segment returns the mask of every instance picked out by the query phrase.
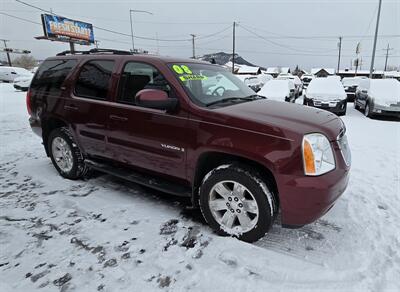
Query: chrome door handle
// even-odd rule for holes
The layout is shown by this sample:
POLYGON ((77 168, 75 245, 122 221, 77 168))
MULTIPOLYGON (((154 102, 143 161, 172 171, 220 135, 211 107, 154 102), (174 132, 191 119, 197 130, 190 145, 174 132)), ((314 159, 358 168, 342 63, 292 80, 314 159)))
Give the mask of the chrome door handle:
POLYGON ((66 110, 71 110, 75 111, 78 110, 78 107, 74 105, 65 105, 64 108, 66 110))
POLYGON ((119 121, 127 121, 128 119, 129 118, 115 115, 111 115, 108 117, 112 120, 119 121))

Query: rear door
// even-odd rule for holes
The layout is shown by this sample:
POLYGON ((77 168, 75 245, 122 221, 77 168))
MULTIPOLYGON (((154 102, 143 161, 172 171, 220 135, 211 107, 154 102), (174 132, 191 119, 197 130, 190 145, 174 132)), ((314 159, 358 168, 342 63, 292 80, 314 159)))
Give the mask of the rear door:
POLYGON ((70 93, 70 98, 66 99, 64 106, 65 114, 68 120, 72 125, 77 141, 81 148, 86 153, 93 156, 108 157, 106 149, 107 114, 110 103, 111 79, 113 71, 115 65, 115 61, 110 59, 100 60, 88 60, 80 67, 70 93))
POLYGON ((115 103, 110 108, 108 119, 109 129, 107 141, 107 145, 113 155, 114 160, 133 166, 178 178, 185 178, 185 169, 186 145, 185 138, 186 132, 187 114, 181 110, 175 113, 168 113, 164 111, 138 106, 135 102, 135 96, 141 89, 158 89, 166 91, 171 98, 175 93, 164 77, 156 67, 150 64, 139 62, 127 62, 122 69, 115 103))

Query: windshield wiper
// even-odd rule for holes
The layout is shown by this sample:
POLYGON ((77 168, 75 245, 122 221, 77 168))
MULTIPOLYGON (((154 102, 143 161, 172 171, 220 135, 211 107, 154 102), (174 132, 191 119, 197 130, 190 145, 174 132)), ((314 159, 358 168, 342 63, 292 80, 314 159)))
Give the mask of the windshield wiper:
POLYGON ((251 101, 262 97, 255 94, 253 95, 252 95, 244 97, 234 97, 224 98, 207 104, 206 106, 208 107, 216 104, 229 102, 232 101, 251 101))

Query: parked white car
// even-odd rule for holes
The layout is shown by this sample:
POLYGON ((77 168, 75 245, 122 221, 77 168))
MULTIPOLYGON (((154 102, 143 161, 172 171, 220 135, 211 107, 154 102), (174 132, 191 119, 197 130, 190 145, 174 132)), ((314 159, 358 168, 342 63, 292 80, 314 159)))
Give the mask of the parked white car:
POLYGON ((260 75, 242 74, 235 75, 235 76, 242 80, 245 84, 256 92, 258 92, 260 89, 264 84, 259 77, 260 75))
POLYGON ((14 88, 18 90, 24 91, 28 91, 30 84, 33 78, 33 74, 30 76, 23 76, 15 78, 13 84, 14 88))
POLYGON ((357 88, 362 81, 363 80, 367 78, 365 77, 345 77, 342 79, 342 83, 346 92, 348 101, 354 101, 355 95, 357 88))
POLYGON ((340 78, 314 78, 310 83, 306 91, 304 98, 303 104, 306 105, 315 107, 330 111, 339 115, 345 115, 347 107, 347 96, 342 83, 341 84, 340 78))
POLYGON ((282 73, 276 78, 279 80, 288 80, 286 79, 293 81, 294 84, 296 89, 296 98, 303 94, 303 84, 299 77, 291 74, 282 73))
POLYGON ((257 76, 264 86, 267 82, 268 82, 274 79, 274 77, 272 75, 264 73, 258 75, 257 76))
POLYGON ((275 79, 266 83, 261 89, 258 93, 258 95, 263 96, 269 99, 279 101, 295 102, 296 97, 295 96, 295 86, 293 82, 293 81, 287 79, 281 80, 275 79))
POLYGON ((303 84, 303 89, 306 89, 311 81, 311 80, 315 78, 315 75, 311 74, 305 74, 301 76, 301 80, 303 84))
POLYGON ((33 74, 29 71, 23 68, 16 67, 0 66, 0 81, 5 82, 13 82, 15 78, 25 76, 33 76, 33 74))
POLYGON ((400 118, 400 82, 395 79, 369 79, 362 82, 359 86, 356 92, 356 96, 354 102, 355 109, 363 110, 367 117, 371 117, 379 115, 390 116, 400 118))

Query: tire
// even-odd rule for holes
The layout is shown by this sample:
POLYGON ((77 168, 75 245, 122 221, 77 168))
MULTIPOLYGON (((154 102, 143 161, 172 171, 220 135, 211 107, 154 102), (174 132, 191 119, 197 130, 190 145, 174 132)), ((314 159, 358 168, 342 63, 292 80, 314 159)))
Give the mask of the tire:
POLYGON ((274 220, 274 216, 277 212, 277 205, 268 182, 263 181, 258 173, 245 166, 237 164, 230 164, 217 167, 206 175, 199 190, 199 203, 203 216, 212 229, 220 235, 227 236, 232 236, 247 242, 252 242, 256 241, 265 235, 270 229, 274 220), (235 186, 238 186, 237 191, 234 191, 235 186), (210 207, 213 203, 216 207, 214 208, 210 207))
POLYGON ((345 109, 341 112, 340 112, 339 116, 345 116, 347 111, 347 103, 346 101, 344 108, 345 109))
POLYGON ((371 109, 369 103, 366 103, 366 105, 364 111, 364 115, 369 118, 372 118, 372 114, 371 109))
POLYGON ((357 105, 357 101, 358 100, 354 99, 354 107, 356 110, 360 110, 360 108, 358 104, 357 105))
POLYGON ((84 162, 84 157, 76 143, 74 142, 73 137, 70 131, 67 127, 62 127, 53 130, 50 134, 48 138, 48 148, 50 157, 55 168, 56 168, 60 175, 66 178, 74 180, 81 178, 88 172, 88 168, 84 162), (62 159, 65 163, 69 164, 69 167, 62 167, 64 166, 59 157, 63 157, 62 159), (63 140, 66 144, 62 144, 61 143, 62 147, 57 147, 63 140), (61 152, 65 154, 57 154, 61 152), (58 151, 60 148, 64 149, 58 151))

